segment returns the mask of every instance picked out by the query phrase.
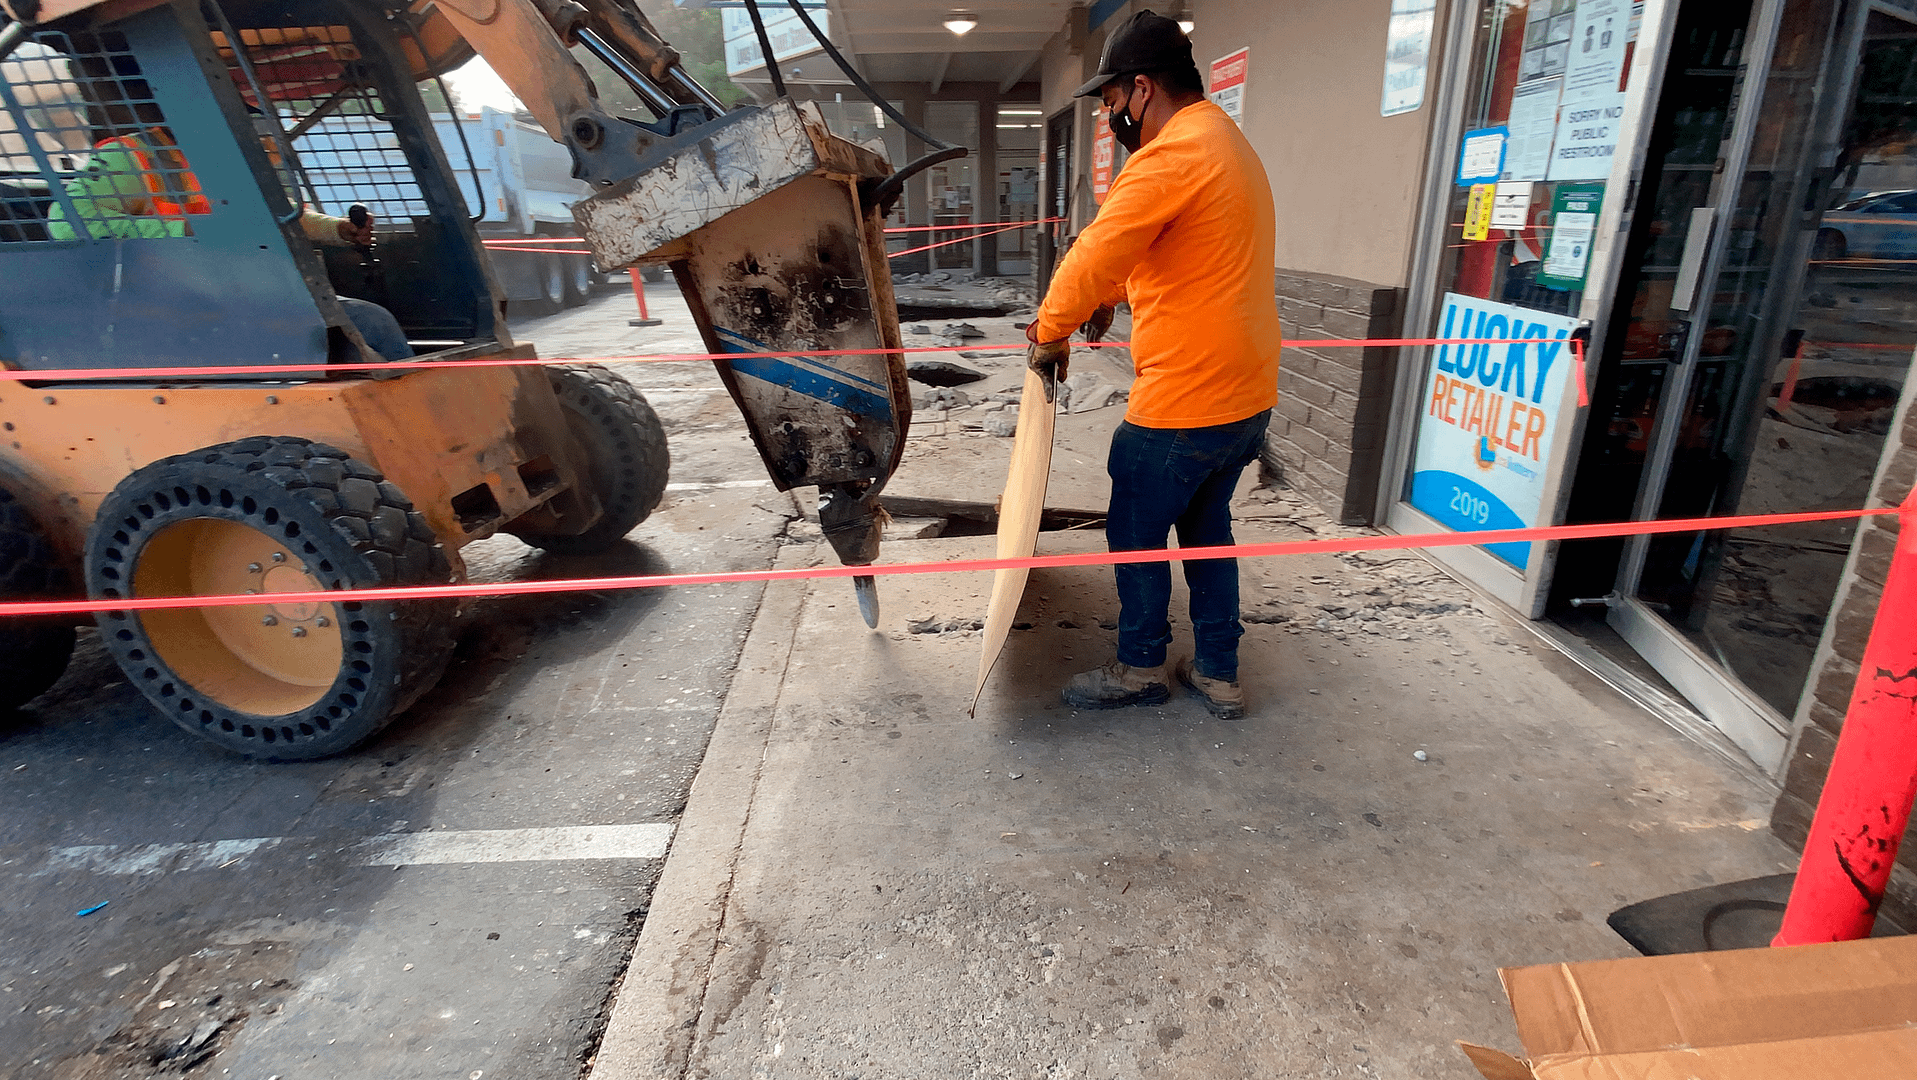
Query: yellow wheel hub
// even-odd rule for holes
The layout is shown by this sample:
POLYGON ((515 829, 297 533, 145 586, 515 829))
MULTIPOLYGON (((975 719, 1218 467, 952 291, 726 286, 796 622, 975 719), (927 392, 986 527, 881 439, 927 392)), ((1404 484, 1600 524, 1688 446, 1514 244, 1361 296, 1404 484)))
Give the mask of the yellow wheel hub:
MULTIPOLYGON (((337 604, 303 602, 141 612, 142 624, 160 657, 186 684, 181 693, 198 693, 230 709, 268 718, 295 712, 317 703, 339 675, 344 653, 337 604)), ((139 554, 133 581, 135 595, 141 597, 254 593, 264 595, 320 590, 322 586, 283 541, 238 522, 206 518, 176 522, 159 531, 139 554)))

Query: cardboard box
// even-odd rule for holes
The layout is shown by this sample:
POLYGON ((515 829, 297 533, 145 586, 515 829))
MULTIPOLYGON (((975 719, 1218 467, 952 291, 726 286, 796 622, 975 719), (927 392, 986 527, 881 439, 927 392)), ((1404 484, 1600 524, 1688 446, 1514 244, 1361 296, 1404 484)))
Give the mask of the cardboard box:
POLYGON ((1773 949, 1753 949, 1500 969, 1527 1060, 1463 1042, 1460 1046, 1487 1080, 1811 1080, 1815 1078, 1917 1078, 1917 936, 1773 949))

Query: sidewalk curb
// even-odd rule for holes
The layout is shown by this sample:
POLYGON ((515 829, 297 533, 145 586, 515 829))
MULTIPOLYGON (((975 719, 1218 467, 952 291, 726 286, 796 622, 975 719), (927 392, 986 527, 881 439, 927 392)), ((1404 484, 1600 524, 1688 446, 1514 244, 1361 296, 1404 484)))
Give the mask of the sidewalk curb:
MULTIPOLYGON (((740 851, 763 766, 766 748, 805 598, 811 581, 769 582, 701 764, 587 1080, 677 1080, 686 1073, 720 939, 740 851)), ((787 548, 775 562, 780 568, 816 564, 819 550, 808 546, 787 548)))

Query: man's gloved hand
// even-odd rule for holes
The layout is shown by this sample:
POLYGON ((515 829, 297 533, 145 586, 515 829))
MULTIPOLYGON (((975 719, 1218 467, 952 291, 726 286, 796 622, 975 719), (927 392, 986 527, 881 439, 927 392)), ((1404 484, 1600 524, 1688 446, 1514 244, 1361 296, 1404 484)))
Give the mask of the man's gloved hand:
POLYGON ((1028 352, 1028 368, 1040 375, 1044 383, 1048 404, 1056 401, 1056 385, 1067 378, 1070 353, 1069 339, 1046 343, 1032 342, 1028 352))
POLYGON ((1081 330, 1087 342, 1100 342, 1112 327, 1116 312, 1114 305, 1100 305, 1082 325, 1081 330))
POLYGON ((336 233, 345 244, 365 249, 374 242, 374 222, 373 215, 365 213, 361 222, 355 222, 351 217, 337 219, 336 233))

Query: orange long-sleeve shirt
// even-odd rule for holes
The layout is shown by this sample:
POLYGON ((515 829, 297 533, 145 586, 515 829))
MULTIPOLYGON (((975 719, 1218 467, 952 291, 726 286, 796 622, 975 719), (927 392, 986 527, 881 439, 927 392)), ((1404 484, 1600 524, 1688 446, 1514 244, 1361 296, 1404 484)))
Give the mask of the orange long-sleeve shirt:
POLYGON ((1275 405, 1281 331, 1275 296, 1275 210, 1267 176, 1254 150, 1228 115, 1207 100, 1183 108, 1170 117, 1158 135, 1129 158, 1094 221, 1081 234, 1057 270, 1037 316, 1036 339, 1050 342, 1068 337, 1099 304, 1123 296, 1133 310, 1132 350, 1136 375, 1126 418, 1138 426, 1161 428, 1203 427, 1245 419, 1275 405))

